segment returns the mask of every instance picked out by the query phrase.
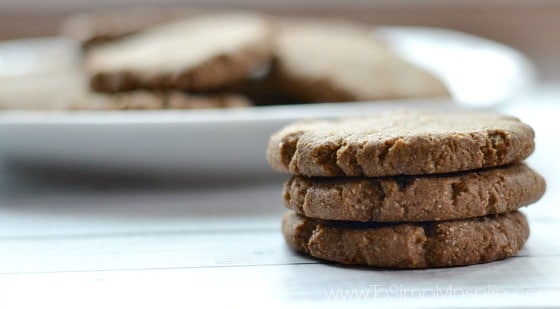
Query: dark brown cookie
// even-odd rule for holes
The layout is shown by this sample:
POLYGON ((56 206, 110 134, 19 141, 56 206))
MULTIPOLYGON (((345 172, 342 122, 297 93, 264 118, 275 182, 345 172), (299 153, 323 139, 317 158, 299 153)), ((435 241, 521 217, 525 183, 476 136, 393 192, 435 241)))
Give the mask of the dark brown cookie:
POLYGON ((455 172, 503 165, 521 161, 531 154, 534 149, 534 133, 532 128, 515 118, 502 115, 467 112, 457 113, 393 112, 358 118, 350 118, 328 121, 313 121, 299 122, 288 126, 272 136, 268 144, 267 157, 270 164, 276 170, 306 176, 361 176, 374 177, 398 175, 417 175, 455 172))
POLYGON ((305 102, 335 102, 392 99, 415 97, 448 97, 449 93, 445 85, 431 73, 400 58, 385 44, 373 38, 371 25, 333 19, 306 18, 281 20, 275 48, 276 61, 273 71, 285 91, 305 102))
POLYGON ((97 45, 89 49, 85 56, 86 70, 90 78, 90 85, 93 90, 101 92, 116 92, 140 89, 162 90, 169 89, 177 89, 189 91, 204 91, 213 90, 246 78, 254 71, 263 66, 268 64, 272 56, 272 26, 264 16, 243 12, 202 15, 163 24, 151 28, 109 43, 97 45))
POLYGON ((289 246, 296 250, 317 258, 347 264, 394 268, 421 268, 469 265, 489 262, 502 259, 516 255, 525 243, 529 235, 529 230, 526 219, 520 212, 515 211, 499 215, 454 221, 428 222, 422 224, 404 223, 385 224, 324 221, 308 218, 289 210, 284 216, 282 223, 283 234, 289 246))
POLYGON ((382 178, 320 177, 310 178, 302 176, 293 176, 284 186, 284 201, 286 206, 308 217, 327 220, 370 221, 380 222, 425 221, 434 221, 470 218, 513 211, 536 201, 544 194, 546 186, 545 179, 524 164, 516 164, 507 166, 469 172, 428 176, 402 176, 382 178))
POLYGON ((272 75, 264 73, 263 76, 243 80, 225 87, 222 90, 226 92, 237 93, 249 98, 253 101, 255 105, 260 106, 276 105, 295 104, 299 102, 297 98, 292 97, 282 90, 278 85, 278 81, 272 75))

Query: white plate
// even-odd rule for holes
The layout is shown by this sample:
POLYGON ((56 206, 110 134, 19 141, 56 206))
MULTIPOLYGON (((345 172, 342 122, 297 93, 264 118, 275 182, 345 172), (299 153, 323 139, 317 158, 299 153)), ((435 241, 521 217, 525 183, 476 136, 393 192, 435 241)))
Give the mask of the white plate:
MULTIPOLYGON (((374 113, 382 110, 398 108, 443 109, 462 107, 430 101, 419 102, 414 100, 395 102, 314 104, 310 105, 264 107, 230 110, 175 111, 32 112, 0 111, 0 157, 3 161, 35 166, 50 166, 139 173, 150 175, 197 176, 251 176, 272 174, 266 163, 265 153, 268 137, 285 124, 306 117, 334 117, 374 113)), ((534 79, 534 69, 525 57, 511 48, 484 39, 442 29, 385 27, 376 30, 376 34, 384 37, 407 59, 432 70, 448 84, 456 101, 463 107, 486 107, 507 101, 532 86, 534 79)), ((76 46, 58 38, 56 39, 26 40, 0 44, 0 79, 7 80, 15 76, 44 74, 76 62, 76 46), (40 55, 47 55, 53 49, 68 56, 68 64, 55 63, 51 68, 46 67, 40 55), (30 61, 38 61, 37 66, 29 66, 30 61)))

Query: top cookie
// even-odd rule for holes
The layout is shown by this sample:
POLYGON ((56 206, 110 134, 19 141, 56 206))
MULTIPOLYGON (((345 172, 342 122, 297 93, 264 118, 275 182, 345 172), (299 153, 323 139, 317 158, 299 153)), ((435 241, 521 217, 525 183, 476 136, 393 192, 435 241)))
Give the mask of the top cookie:
POLYGON ((192 91, 211 90, 245 78, 258 68, 268 63, 272 55, 272 31, 270 23, 260 15, 242 12, 231 12, 196 16, 160 25, 106 44, 97 45, 89 49, 86 55, 86 69, 90 77, 90 84, 94 90, 104 92, 114 92, 141 89, 176 89, 192 91))
POLYGON ((496 114, 472 113, 446 113, 394 112, 359 118, 350 118, 328 121, 315 121, 299 122, 288 126, 272 136, 268 144, 267 157, 270 165, 276 170, 306 176, 361 176, 374 177, 398 175, 417 175, 455 172, 502 165, 521 161, 530 155, 534 149, 534 133, 532 128, 515 118, 496 114))
POLYGON ((305 102, 334 102, 391 99, 413 97, 430 97, 449 96, 447 89, 443 83, 432 74, 400 58, 386 45, 373 37, 371 26, 358 23, 329 19, 287 19, 279 22, 279 33, 276 42, 276 55, 277 61, 274 67, 274 71, 285 91, 305 102))

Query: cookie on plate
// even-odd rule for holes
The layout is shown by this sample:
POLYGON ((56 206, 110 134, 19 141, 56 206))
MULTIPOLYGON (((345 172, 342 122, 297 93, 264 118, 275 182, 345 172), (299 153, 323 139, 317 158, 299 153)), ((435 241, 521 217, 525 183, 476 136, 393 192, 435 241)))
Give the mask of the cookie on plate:
POLYGON ((232 108, 253 106, 251 101, 245 97, 240 95, 227 93, 205 94, 191 94, 179 91, 152 92, 139 90, 139 91, 124 92, 115 94, 101 94, 93 93, 85 95, 73 101, 70 107, 76 110, 150 110, 173 109, 196 109, 219 108, 232 108))
POLYGON ((371 32, 372 26, 352 22, 330 19, 301 19, 281 19, 276 44, 274 74, 276 74, 284 90, 306 102, 337 102, 391 99, 417 97, 446 97, 450 94, 443 82, 429 72, 400 58, 385 44, 374 38, 371 32))
POLYGON ((270 164, 276 170, 304 176, 361 176, 374 177, 398 175, 418 175, 456 172, 503 165, 520 162, 532 153, 534 146, 534 133, 532 128, 515 118, 498 114, 466 113, 394 112, 365 117, 318 121, 305 121, 290 125, 272 136, 268 144, 267 157, 270 164))
POLYGON ((354 177, 314 177, 294 176, 285 184, 283 197, 286 206, 307 217, 328 220, 391 222, 410 222, 461 219, 497 214, 513 211, 537 201, 544 193, 546 187, 545 180, 537 173, 523 163, 506 166, 460 173, 420 176, 403 176, 376 178, 354 177))
POLYGON ((489 262, 513 256, 519 252, 529 236, 529 230, 526 218, 518 210, 499 215, 452 221, 430 222, 420 224, 410 223, 359 223, 344 221, 324 221, 305 217, 288 210, 282 221, 282 231, 288 245, 298 251, 320 259, 347 264, 392 268, 421 268, 469 265, 489 262))
POLYGON ((171 89, 189 91, 209 91, 246 78, 254 71, 269 63, 272 55, 272 27, 270 22, 261 15, 248 12, 229 12, 195 16, 159 25, 106 44, 100 44, 89 49, 85 56, 85 64, 92 89, 101 92, 116 92, 143 89, 158 90, 171 89))

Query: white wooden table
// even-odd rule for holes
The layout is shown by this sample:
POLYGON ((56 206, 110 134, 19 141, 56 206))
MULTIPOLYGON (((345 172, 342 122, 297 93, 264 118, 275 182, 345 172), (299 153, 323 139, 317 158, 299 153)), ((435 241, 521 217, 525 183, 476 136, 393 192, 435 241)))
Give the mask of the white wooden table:
POLYGON ((560 138, 560 86, 553 84, 536 95, 501 109, 521 117, 536 129, 537 150, 528 162, 547 178, 548 190, 544 198, 524 211, 529 218, 531 233, 529 241, 518 256, 502 261, 466 267, 407 271, 370 269, 325 263, 296 254, 285 246, 279 227, 283 208, 280 195, 282 179, 253 182, 240 181, 234 184, 191 184, 147 182, 130 185, 125 181, 65 179, 46 177, 26 177, 5 171, 0 181, 0 308, 191 308, 198 306, 244 307, 256 304, 278 307, 288 304, 325 306, 404 307, 560 307, 560 193, 557 189, 560 183, 560 138))

